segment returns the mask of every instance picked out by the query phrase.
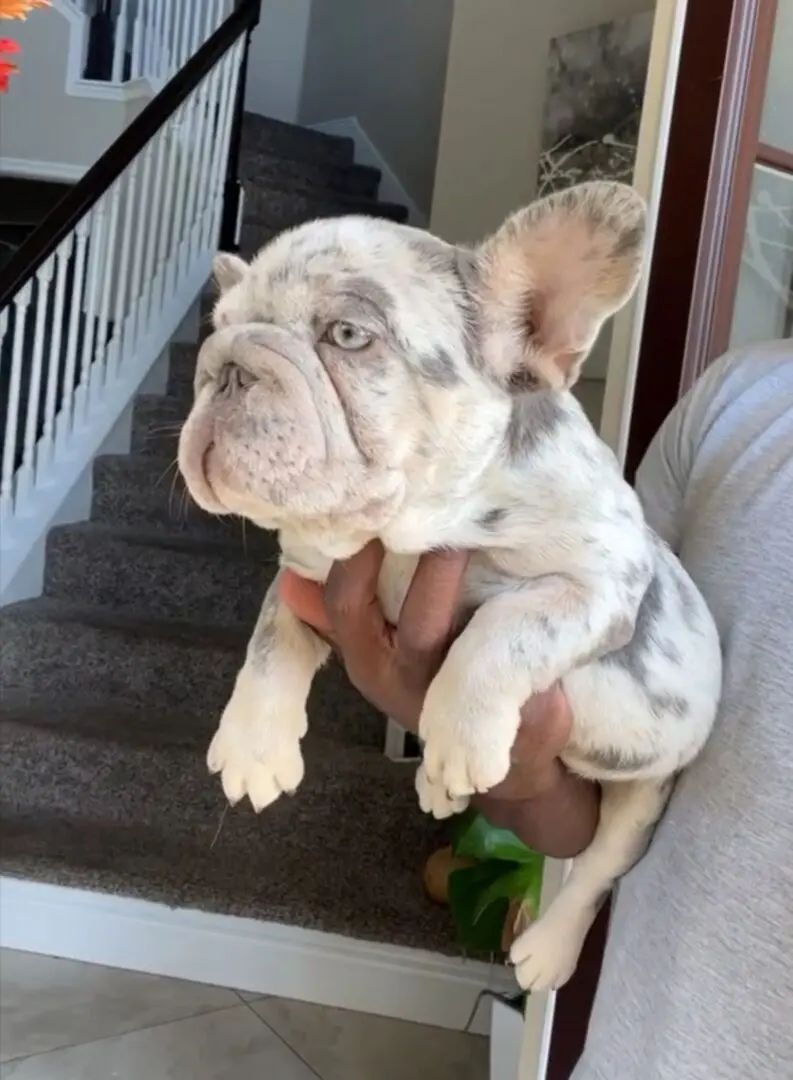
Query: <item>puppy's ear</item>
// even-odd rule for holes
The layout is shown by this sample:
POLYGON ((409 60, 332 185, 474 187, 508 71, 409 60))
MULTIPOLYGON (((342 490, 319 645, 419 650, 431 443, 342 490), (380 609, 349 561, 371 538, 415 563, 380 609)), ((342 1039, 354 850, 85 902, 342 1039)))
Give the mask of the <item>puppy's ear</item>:
POLYGON ((626 303, 636 286, 642 266, 646 216, 645 203, 635 190, 623 184, 598 182, 579 185, 547 197, 514 214, 478 251, 478 292, 483 360, 501 381, 518 385, 528 379, 557 390, 573 385, 604 321, 626 303))
POLYGON ((212 275, 219 292, 223 293, 234 286, 241 280, 248 268, 244 260, 238 256, 230 253, 220 253, 215 256, 212 265, 212 275))

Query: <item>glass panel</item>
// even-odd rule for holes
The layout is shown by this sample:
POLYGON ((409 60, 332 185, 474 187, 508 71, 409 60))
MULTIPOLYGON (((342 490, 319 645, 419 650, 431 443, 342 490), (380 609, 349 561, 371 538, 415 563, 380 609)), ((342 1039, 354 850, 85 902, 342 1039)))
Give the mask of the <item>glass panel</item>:
POLYGON ((732 324, 730 344, 735 347, 759 341, 793 336, 793 175, 756 165, 753 175, 750 203, 732 324))
POLYGON ((793 153, 793 124, 790 117, 793 112, 793 2, 789 0, 779 0, 777 10, 772 51, 767 81, 760 135, 761 142, 793 153))

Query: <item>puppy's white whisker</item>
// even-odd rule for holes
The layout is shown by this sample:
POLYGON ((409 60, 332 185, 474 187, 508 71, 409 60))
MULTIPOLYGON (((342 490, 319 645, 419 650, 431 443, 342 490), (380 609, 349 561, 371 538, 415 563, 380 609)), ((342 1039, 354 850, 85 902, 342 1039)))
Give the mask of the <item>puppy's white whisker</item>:
POLYGON ((209 846, 209 850, 212 850, 215 846, 220 836, 230 806, 227 802, 221 814, 215 833, 209 846))
POLYGON ((172 487, 178 476, 178 463, 175 457, 166 467, 159 477, 155 482, 155 487, 159 486, 172 470, 176 470, 171 481, 172 487))

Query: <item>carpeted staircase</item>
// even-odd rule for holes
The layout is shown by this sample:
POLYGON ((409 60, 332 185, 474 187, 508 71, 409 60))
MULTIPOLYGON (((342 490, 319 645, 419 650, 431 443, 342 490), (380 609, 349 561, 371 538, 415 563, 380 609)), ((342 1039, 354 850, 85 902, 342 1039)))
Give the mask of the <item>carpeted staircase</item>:
MULTIPOLYGON (((226 811, 219 781, 207 775, 204 757, 277 559, 274 536, 205 515, 189 503, 173 466, 178 428, 189 408, 197 346, 173 345, 167 394, 141 396, 135 401, 132 453, 96 459, 91 521, 55 528, 48 539, 44 597, 5 607, 0 615, 2 702, 2 872, 14 876, 132 896, 210 911, 252 916, 384 942, 457 953, 449 914, 423 898, 422 865, 439 840, 438 829, 417 809, 412 766, 392 764, 383 755, 384 719, 362 702, 335 667, 318 678, 309 707, 311 730, 304 743, 308 774, 299 792, 256 816, 247 804, 226 811)), ((354 164, 352 143, 248 115, 245 122, 242 167, 247 192, 242 251, 248 256, 281 228, 320 215, 362 212, 404 220, 404 209, 377 203, 378 172, 354 164)))

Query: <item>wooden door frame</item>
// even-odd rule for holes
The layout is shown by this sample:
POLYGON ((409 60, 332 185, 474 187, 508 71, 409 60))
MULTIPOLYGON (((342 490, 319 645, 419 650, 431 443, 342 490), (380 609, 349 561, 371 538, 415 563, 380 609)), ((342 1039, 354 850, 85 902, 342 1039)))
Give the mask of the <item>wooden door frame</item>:
MULTIPOLYGON (((777 0, 688 0, 684 26, 640 349, 626 455, 626 476, 631 480, 654 435, 676 402, 712 359, 726 347, 729 325, 724 311, 732 311, 738 269, 726 262, 739 263, 777 0)), ((557 994, 546 1080, 568 1080, 582 1053, 601 968, 611 906, 606 904, 590 932, 576 974, 557 994)))
POLYGON ((778 0, 749 0, 745 14, 731 32, 722 93, 722 101, 703 217, 702 238, 695 275, 680 391, 685 392, 693 385, 709 363, 728 350, 755 162, 760 156, 759 136, 778 0))

